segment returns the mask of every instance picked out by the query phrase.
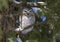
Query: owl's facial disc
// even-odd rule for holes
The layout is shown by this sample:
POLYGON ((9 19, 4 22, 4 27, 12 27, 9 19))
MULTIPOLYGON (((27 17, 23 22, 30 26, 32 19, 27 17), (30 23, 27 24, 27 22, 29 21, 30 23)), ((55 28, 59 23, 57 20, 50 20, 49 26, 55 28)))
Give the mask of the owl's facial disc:
POLYGON ((31 9, 27 11, 27 15, 29 15, 33 12, 32 11, 31 9))
POLYGON ((24 10, 23 8, 23 15, 28 16, 26 17, 34 16, 34 14, 32 10, 33 9, 29 9, 25 8, 24 10))

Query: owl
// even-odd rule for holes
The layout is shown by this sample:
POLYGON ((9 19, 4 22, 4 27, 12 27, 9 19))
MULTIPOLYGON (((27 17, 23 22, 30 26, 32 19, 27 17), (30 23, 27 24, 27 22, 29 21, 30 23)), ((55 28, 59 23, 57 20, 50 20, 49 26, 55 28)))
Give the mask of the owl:
POLYGON ((35 15, 32 9, 30 8, 24 8, 22 11, 22 13, 19 17, 19 28, 16 29, 16 31, 19 31, 20 30, 22 34, 26 34, 31 31, 32 31, 33 27, 34 26, 32 26, 28 28, 24 28, 27 27, 35 23, 35 15))

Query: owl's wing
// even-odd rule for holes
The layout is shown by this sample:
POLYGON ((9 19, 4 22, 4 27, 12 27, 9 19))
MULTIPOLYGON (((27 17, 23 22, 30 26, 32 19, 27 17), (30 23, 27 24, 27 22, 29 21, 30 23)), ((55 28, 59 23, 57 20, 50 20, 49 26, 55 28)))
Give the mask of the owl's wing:
POLYGON ((26 17, 28 16, 22 16, 22 20, 21 17, 20 15, 19 20, 20 24, 19 22, 20 25, 19 28, 18 28, 14 31, 19 31, 20 30, 21 31, 26 27, 30 25, 30 21, 29 23, 30 20, 26 17))
POLYGON ((30 25, 30 21, 29 18, 27 16, 22 16, 22 22, 21 22, 21 16, 19 17, 20 26, 22 26, 22 28, 24 28, 30 25), (22 23, 22 24, 21 24, 22 23))
POLYGON ((32 31, 33 27, 33 26, 29 28, 24 30, 20 33, 25 34, 26 34, 32 31))
POLYGON ((29 19, 29 20, 31 24, 30 25, 34 24, 35 22, 35 16, 31 16, 29 19))

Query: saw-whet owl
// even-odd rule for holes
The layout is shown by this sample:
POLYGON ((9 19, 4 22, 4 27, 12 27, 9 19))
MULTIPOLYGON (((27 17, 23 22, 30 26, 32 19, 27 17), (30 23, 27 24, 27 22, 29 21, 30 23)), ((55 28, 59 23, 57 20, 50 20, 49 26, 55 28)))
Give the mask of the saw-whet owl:
POLYGON ((30 8, 24 8, 22 11, 22 13, 19 17, 19 25, 20 23, 19 28, 16 29, 16 31, 19 31, 20 30, 22 34, 25 34, 31 31, 32 31, 33 27, 33 26, 30 27, 26 29, 25 27, 27 27, 35 23, 35 15, 32 9, 30 8), (24 29, 25 29, 25 30, 24 31, 24 29))

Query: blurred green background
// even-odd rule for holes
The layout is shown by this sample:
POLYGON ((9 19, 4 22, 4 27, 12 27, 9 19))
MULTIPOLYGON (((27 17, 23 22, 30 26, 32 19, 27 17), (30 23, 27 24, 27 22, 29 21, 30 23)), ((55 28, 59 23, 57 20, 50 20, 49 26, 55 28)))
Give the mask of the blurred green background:
MULTIPOLYGON (((48 7, 45 9, 43 7, 40 7, 43 11, 44 14, 46 15, 47 19, 45 22, 42 22, 38 20, 39 23, 41 24, 39 26, 34 26, 34 29, 32 30, 32 32, 29 33, 23 37, 22 37, 22 39, 24 42, 54 42, 56 40, 55 37, 56 37, 56 34, 59 34, 60 33, 60 0, 38 0, 38 1, 43 1, 43 2, 46 2, 47 4, 46 6, 48 7), (50 29, 51 30, 51 34, 48 33, 50 29)), ((0 12, 2 12, 4 9, 9 10, 9 4, 8 3, 9 3, 8 0, 0 0, 0 12)), ((3 34, 2 27, 1 27, 1 22, 0 22, 0 41, 3 41, 1 40, 3 37, 4 34, 3 34)), ((7 37, 11 37, 14 38, 14 37, 12 37, 12 35, 15 36, 15 33, 14 32, 9 32, 7 37)), ((42 14, 39 11, 37 12, 40 17, 42 14)), ((23 0, 25 2, 26 1, 27 2, 27 1, 32 1, 33 2, 34 0, 23 0)), ((1 16, 5 13, 3 12, 3 14, 2 13, 0 13, 1 16), (2 15, 1 15, 2 14, 2 15)), ((15 41, 11 41, 11 39, 10 39, 10 42, 15 42, 15 41)), ((0 21, 2 21, 3 18, 2 19, 0 19, 0 21)), ((7 40, 6 42, 8 42, 7 40)), ((7 13, 6 14, 7 14, 7 13)), ((4 17, 4 16, 3 16, 4 17)), ((3 25, 3 24, 2 24, 3 25)), ((7 30, 7 29, 6 29, 7 30)))

